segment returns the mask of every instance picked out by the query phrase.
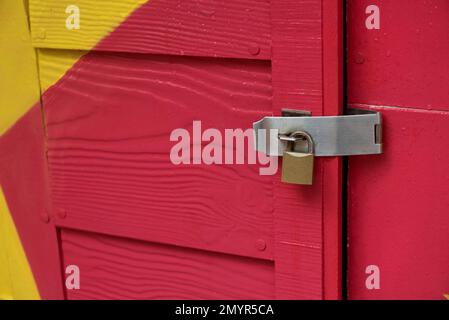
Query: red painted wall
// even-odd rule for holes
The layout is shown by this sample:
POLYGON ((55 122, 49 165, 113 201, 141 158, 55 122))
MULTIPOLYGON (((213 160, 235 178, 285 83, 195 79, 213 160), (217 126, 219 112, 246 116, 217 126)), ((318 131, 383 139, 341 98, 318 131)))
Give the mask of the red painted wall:
POLYGON ((449 143, 449 43, 448 39, 449 21, 449 2, 444 0, 418 1, 395 0, 396 1, 348 1, 348 98, 351 106, 383 112, 385 153, 380 156, 354 157, 349 160, 348 198, 348 291, 350 299, 444 299, 443 294, 449 293, 449 196, 447 192, 449 188, 449 143), (366 7, 374 4, 380 8, 380 30, 369 30, 365 27, 366 7), (380 289, 368 290, 365 284, 367 277, 366 268, 371 265, 379 266, 380 273, 380 289))

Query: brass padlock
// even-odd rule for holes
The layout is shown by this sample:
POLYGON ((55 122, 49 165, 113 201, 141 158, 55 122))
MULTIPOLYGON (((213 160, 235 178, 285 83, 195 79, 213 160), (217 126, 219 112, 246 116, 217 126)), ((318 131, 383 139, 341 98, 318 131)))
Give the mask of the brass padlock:
POLYGON ((288 136, 285 140, 288 142, 290 151, 286 151, 283 155, 282 174, 282 182, 291 184, 308 185, 313 185, 314 157, 314 146, 312 137, 306 131, 297 131, 288 136), (295 147, 298 142, 307 142, 307 152, 299 152, 295 151, 295 147))

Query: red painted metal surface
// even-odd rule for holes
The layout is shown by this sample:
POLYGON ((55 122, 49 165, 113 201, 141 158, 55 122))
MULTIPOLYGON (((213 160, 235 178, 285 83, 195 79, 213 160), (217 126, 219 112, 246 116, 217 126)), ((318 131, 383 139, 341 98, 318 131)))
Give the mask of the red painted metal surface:
POLYGON ((348 1, 348 89, 349 101, 352 106, 379 111, 383 114, 385 151, 382 156, 356 157, 349 159, 348 195, 348 237, 349 241, 348 288, 349 299, 443 299, 449 290, 449 218, 448 214, 449 198, 446 191, 449 187, 447 138, 449 134, 449 91, 447 87, 449 80, 449 44, 447 40, 449 3, 445 1, 360 1, 348 1), (365 28, 366 6, 377 3, 380 10, 380 30, 369 30, 365 28), (366 268, 371 265, 379 266, 380 289, 369 289, 364 285, 367 278, 366 268))

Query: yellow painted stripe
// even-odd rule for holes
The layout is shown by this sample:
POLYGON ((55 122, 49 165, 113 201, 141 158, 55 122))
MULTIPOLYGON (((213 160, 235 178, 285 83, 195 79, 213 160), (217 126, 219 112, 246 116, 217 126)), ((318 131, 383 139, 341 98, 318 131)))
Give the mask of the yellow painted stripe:
MULTIPOLYGON (((28 22, 24 1, 0 1, 0 136, 8 129, 39 100, 40 95, 35 51, 32 45, 29 31, 28 22)), ((2 192, 0 187, 0 299, 39 299, 39 294, 25 254, 2 192)))
POLYGON ((0 187, 0 299, 35 300, 40 299, 39 293, 23 248, 16 229, 11 217, 2 189, 0 187))
POLYGON ((99 41, 105 37, 119 25, 137 8, 149 0, 71 0, 67 1, 61 0, 29 0, 32 37, 34 46, 42 48, 74 49, 79 50, 91 50, 99 41), (68 29, 66 23, 69 18, 69 26, 73 21, 75 11, 70 11, 66 14, 66 9, 70 6, 76 6, 79 10, 79 29, 68 29))
POLYGON ((6 243, 3 238, 5 237, 4 232, 5 227, 3 225, 2 220, 3 214, 0 208, 0 300, 12 300, 13 298, 12 280, 11 277, 7 252, 5 246, 6 248, 6 243))
POLYGON ((28 26, 28 19, 24 1, 0 1, 0 66, 0 136, 8 129, 39 100, 40 91, 39 84, 43 91, 47 89, 61 78, 81 56, 93 48, 99 41, 105 37, 126 19, 130 14, 148 0, 73 0, 69 1, 57 0, 29 0, 29 4, 31 27, 28 26), (70 5, 77 5, 80 10, 80 30, 67 30, 66 25, 66 20, 68 16, 65 9, 70 5), (69 49, 70 51, 39 50, 38 60, 33 45, 42 48, 52 48, 69 49), (40 80, 38 76, 37 62, 40 68, 40 80))
MULTIPOLYGON (((37 66, 39 61, 41 87, 45 90, 61 78, 79 58, 121 23, 134 10, 147 0, 75 0, 70 2, 59 0, 29 0, 33 39, 30 34, 26 9, 24 5, 25 1, 7 0, 0 3, 0 136, 8 129, 40 99, 38 70, 37 66), (65 23, 67 16, 65 9, 68 4, 78 5, 81 13, 81 30, 67 30, 65 23), (45 48, 82 49, 86 51, 74 51, 39 49, 39 57, 37 61, 34 46, 45 48)), ((40 299, 39 294, 23 248, 3 194, 0 187, 0 299, 40 299)))
POLYGON ((30 0, 30 15, 32 38, 33 45, 38 48, 38 57, 40 72, 40 84, 43 92, 58 81, 78 60, 118 26, 134 11, 148 0, 72 0, 68 1, 58 0, 30 0), (67 7, 74 5, 79 9, 79 29, 68 30, 66 23, 68 18, 72 17, 73 11, 66 13, 67 7))
POLYGON ((38 57, 40 72, 40 80, 42 91, 45 92, 48 88, 54 84, 71 68, 73 64, 77 62, 88 51, 70 50, 44 49, 38 49, 38 57))
POLYGON ((38 101, 40 95, 35 52, 32 46, 29 31, 27 14, 24 5, 24 1, 14 0, 9 0, 5 1, 0 1, 0 136, 9 128, 27 111, 38 101))

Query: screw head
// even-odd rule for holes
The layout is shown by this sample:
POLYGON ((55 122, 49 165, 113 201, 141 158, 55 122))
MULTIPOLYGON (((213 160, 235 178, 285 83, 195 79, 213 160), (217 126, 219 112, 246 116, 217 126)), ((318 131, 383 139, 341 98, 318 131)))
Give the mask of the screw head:
POLYGON ((40 218, 42 222, 47 223, 50 221, 50 217, 48 213, 48 212, 45 211, 41 213, 40 218))
POLYGON ((35 32, 34 38, 38 40, 44 40, 46 37, 46 29, 44 28, 39 28, 36 33, 35 32))
POLYGON ((248 51, 251 55, 255 56, 259 54, 261 50, 259 46, 255 44, 248 46, 248 51))
POLYGON ((65 219, 67 217, 67 213, 65 209, 59 209, 58 212, 58 217, 62 219, 65 219))
POLYGON ((355 59, 355 63, 358 64, 364 64, 365 60, 365 58, 362 53, 361 54, 360 52, 356 54, 355 59))
POLYGON ((259 239, 257 240, 255 245, 256 245, 257 250, 261 251, 265 251, 267 246, 265 240, 261 239, 259 239))

